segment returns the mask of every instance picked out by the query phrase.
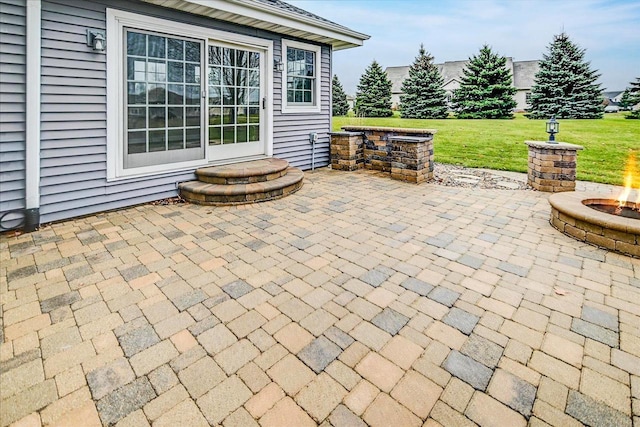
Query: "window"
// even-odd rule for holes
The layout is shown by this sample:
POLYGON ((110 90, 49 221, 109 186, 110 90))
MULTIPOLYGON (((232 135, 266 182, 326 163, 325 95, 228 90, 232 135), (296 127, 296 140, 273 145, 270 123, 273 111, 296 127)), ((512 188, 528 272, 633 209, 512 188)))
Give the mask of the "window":
POLYGON ((531 102, 531 94, 532 93, 529 92, 525 93, 525 102, 528 104, 532 103, 531 102))
POLYGON ((282 111, 286 113, 315 112, 320 112, 320 77, 319 75, 320 47, 312 45, 285 40, 282 43, 283 60, 285 63, 285 69, 283 73, 283 87, 286 88, 283 94, 282 111))
POLYGON ((203 158, 201 116, 202 42, 126 28, 125 33, 126 77, 126 119, 124 169, 203 158))

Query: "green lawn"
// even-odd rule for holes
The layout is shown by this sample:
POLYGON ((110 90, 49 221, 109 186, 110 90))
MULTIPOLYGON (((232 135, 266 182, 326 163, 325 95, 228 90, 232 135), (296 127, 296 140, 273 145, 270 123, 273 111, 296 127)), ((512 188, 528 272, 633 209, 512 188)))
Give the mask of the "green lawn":
MULTIPOLYGON (((548 135, 545 131, 545 120, 530 120, 518 113, 514 120, 470 120, 450 119, 438 120, 400 119, 397 115, 392 118, 333 117, 333 130, 338 132, 343 125, 368 125, 409 128, 426 128, 438 130, 434 142, 435 162, 455 164, 464 166, 523 172, 527 172, 527 147, 524 143, 525 140, 547 141, 548 135)), ((630 153, 634 152, 640 161, 640 121, 624 119, 624 112, 615 114, 606 114, 603 120, 560 120, 560 133, 555 137, 559 141, 581 145, 585 150, 579 152, 577 176, 579 180, 591 181, 618 185, 622 184, 624 165, 630 153)))

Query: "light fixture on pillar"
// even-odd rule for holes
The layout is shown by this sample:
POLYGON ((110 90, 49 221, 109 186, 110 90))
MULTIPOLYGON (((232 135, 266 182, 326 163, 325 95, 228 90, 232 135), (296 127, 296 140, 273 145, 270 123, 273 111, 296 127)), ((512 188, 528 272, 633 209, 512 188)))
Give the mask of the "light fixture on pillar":
POLYGON ((87 39, 87 46, 89 46, 96 52, 104 52, 106 45, 105 30, 90 29, 86 29, 87 39))
POLYGON ((276 71, 280 72, 284 71, 284 65, 282 61, 277 59, 274 59, 274 71, 276 71))
POLYGON ((548 143, 553 144, 558 144, 555 140, 555 134, 559 133, 559 123, 556 121, 555 116, 552 116, 549 121, 546 122, 546 132, 549 133, 549 138, 548 143))

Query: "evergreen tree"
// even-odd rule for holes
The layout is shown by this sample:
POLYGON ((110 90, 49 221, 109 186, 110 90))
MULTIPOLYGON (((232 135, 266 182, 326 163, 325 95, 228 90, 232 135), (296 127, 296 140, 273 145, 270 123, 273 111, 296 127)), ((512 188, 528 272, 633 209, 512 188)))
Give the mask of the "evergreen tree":
POLYGON ((630 93, 631 97, 631 104, 632 112, 625 118, 630 119, 640 119, 640 108, 633 110, 636 105, 640 104, 640 77, 637 77, 635 82, 630 83, 631 87, 628 89, 630 93))
POLYGON ((332 116, 344 116, 348 113, 349 107, 347 100, 347 96, 336 74, 335 76, 334 74, 332 82, 332 116))
POLYGON ((585 49, 580 48, 570 40, 566 33, 554 36, 553 42, 548 46, 548 53, 543 54, 543 59, 540 63, 540 70, 536 73, 531 95, 531 105, 529 118, 544 119, 553 116, 557 118, 588 119, 602 118, 604 110, 601 86, 596 81, 600 75, 590 67, 590 63, 584 61, 585 49))
POLYGON ((387 117, 392 116, 391 103, 391 83, 386 74, 374 59, 361 77, 357 89, 356 96, 355 111, 358 116, 369 117, 387 117))
POLYGON ((628 110, 632 108, 633 106, 633 96, 629 88, 626 88, 621 98, 619 103, 622 110, 628 110))
POLYGON ((403 94, 400 98, 400 102, 401 118, 408 118, 427 119, 436 118, 446 118, 448 114, 448 110, 445 91, 443 87, 444 83, 444 79, 439 72, 433 62, 433 57, 425 51, 423 45, 420 46, 419 54, 409 69, 409 77, 402 82, 402 90, 403 94))
POLYGON ((462 80, 459 89, 454 91, 452 100, 457 118, 470 119, 482 119, 487 118, 494 119, 513 118, 513 111, 517 104, 513 96, 517 92, 512 83, 512 77, 510 72, 506 67, 506 57, 493 53, 489 45, 484 45, 480 50, 479 54, 470 58, 468 64, 463 71, 462 80))

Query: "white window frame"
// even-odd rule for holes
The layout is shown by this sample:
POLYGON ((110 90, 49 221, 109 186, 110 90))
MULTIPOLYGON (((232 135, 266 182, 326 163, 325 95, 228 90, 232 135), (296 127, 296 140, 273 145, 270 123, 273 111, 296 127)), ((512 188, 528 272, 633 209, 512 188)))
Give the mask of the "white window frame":
POLYGON ((298 42, 290 40, 282 39, 281 55, 284 66, 282 73, 282 98, 281 111, 283 114, 296 113, 321 113, 321 107, 321 46, 298 42), (310 51, 314 52, 315 57, 314 64, 315 86, 312 94, 315 99, 314 105, 290 104, 287 101, 287 82, 288 78, 287 65, 287 49, 288 47, 310 51))
MULTIPOLYGON (((261 49, 266 52, 266 64, 273 63, 273 41, 269 40, 211 29, 119 10, 107 8, 106 12, 107 36, 106 63, 107 61, 107 181, 116 181, 132 178, 194 169, 208 164, 206 134, 208 123, 208 115, 203 113, 202 138, 204 145, 204 158, 198 160, 124 169, 124 142, 126 101, 124 97, 124 86, 126 82, 124 71, 124 46, 123 31, 124 27, 162 33, 172 36, 203 40, 205 50, 204 67, 208 65, 208 45, 210 40, 234 43, 239 45, 261 49)), ((271 156, 273 151, 273 87, 273 71, 271 67, 267 67, 265 95, 267 101, 265 110, 265 156, 271 156)), ((202 86, 202 90, 209 90, 206 80, 202 86)))

